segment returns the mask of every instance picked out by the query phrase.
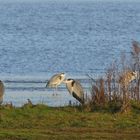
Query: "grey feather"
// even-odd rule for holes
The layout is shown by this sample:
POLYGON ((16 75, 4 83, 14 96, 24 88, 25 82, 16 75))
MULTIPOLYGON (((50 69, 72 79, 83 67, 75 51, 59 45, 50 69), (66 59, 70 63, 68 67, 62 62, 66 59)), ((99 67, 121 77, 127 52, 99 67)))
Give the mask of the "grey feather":
POLYGON ((82 86, 79 81, 72 79, 68 79, 66 83, 66 86, 70 94, 75 98, 81 103, 84 104, 84 91, 82 86))
POLYGON ((50 78, 50 79, 47 83, 46 87, 56 87, 61 84, 64 80, 65 78, 65 74, 63 73, 58 73, 60 74, 56 74, 50 78))

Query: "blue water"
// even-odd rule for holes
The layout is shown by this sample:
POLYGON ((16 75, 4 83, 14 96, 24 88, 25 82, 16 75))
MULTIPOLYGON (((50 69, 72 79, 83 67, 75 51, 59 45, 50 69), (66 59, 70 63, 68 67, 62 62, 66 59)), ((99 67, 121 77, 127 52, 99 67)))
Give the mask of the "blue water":
MULTIPOLYGON (((45 82, 52 74, 59 72, 65 72, 71 76, 77 76, 81 77, 86 75, 88 73, 95 73, 99 75, 104 72, 110 63, 115 60, 120 58, 120 53, 123 51, 130 54, 132 39, 140 41, 140 2, 93 2, 62 2, 29 2, 1 3, 0 6, 0 75, 2 80, 4 80, 6 86, 5 101, 7 102, 12 100, 16 104, 20 104, 19 100, 23 97, 17 98, 17 93, 21 93, 25 97, 31 98, 36 104, 40 99, 39 97, 47 99, 43 102, 53 105, 56 103, 53 99, 49 100, 43 95, 48 95, 46 89, 44 88, 45 82), (41 85, 37 83, 32 85, 36 81, 41 81, 41 85), (25 82, 26 81, 32 81, 31 84, 25 82), (35 99, 37 93, 41 93, 35 99), (36 94, 31 93, 34 90, 36 94)), ((67 104, 68 100, 68 95, 61 99, 67 104)), ((62 105, 59 99, 60 104, 55 105, 62 105)))

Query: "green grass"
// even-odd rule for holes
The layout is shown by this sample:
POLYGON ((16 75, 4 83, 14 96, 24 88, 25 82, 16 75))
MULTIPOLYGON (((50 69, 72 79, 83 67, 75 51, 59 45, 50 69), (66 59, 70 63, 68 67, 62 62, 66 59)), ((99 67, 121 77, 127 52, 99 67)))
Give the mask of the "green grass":
POLYGON ((132 112, 126 114, 101 112, 90 112, 79 109, 75 107, 59 107, 55 108, 42 105, 38 105, 34 107, 30 107, 12 108, 11 109, 3 107, 0 108, 0 140, 51 140, 49 139, 58 140, 77 140, 81 139, 86 140, 92 139, 99 140, 112 140, 110 139, 116 140, 120 139, 125 140, 140 140, 140 111, 139 105, 133 104, 132 112))

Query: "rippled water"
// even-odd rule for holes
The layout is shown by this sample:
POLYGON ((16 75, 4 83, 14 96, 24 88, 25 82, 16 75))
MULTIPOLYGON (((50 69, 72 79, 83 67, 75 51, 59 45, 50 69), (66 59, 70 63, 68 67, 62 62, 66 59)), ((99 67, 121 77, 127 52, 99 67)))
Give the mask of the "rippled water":
MULTIPOLYGON (((122 51, 129 53, 132 39, 140 41, 140 2, 64 2, 60 2, 28 3, 1 3, 0 6, 0 71, 1 79, 4 80, 6 87, 5 102, 13 101, 17 105, 23 104, 27 98, 31 98, 34 103, 43 102, 52 105, 60 105, 67 104, 70 98, 69 94, 64 94, 67 92, 62 84, 59 93, 64 93, 54 97, 49 91, 44 88, 45 82, 52 74, 62 71, 67 73, 71 77, 83 77, 88 73, 102 74, 110 63, 114 60, 119 58, 122 51)), ((84 86, 86 85, 82 82, 84 86)))

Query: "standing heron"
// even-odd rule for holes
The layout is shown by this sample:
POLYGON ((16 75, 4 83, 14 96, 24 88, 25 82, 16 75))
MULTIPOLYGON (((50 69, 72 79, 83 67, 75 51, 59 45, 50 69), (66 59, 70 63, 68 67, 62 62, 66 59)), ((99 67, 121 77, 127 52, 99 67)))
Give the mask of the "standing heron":
POLYGON ((2 81, 0 79, 0 105, 1 105, 3 101, 4 89, 4 85, 2 81))
POLYGON ((123 94, 122 93, 123 97, 122 95, 123 99, 123 106, 127 106, 125 105, 129 103, 129 97, 130 99, 129 95, 130 97, 129 92, 129 84, 134 80, 137 78, 138 74, 137 72, 134 72, 130 70, 128 70, 123 73, 121 75, 119 79, 119 83, 121 87, 119 88, 121 89, 123 94))
POLYGON ((120 82, 121 86, 127 87, 129 84, 131 82, 137 78, 138 74, 139 73, 135 72, 128 70, 129 71, 125 71, 124 74, 123 72, 119 79, 119 84, 120 82))
POLYGON ((79 81, 72 79, 68 79, 64 81, 66 84, 66 86, 70 94, 75 98, 82 104, 84 104, 84 92, 83 88, 79 82, 79 81))
POLYGON ((64 81, 65 77, 65 73, 60 73, 56 74, 50 78, 50 81, 49 79, 46 85, 46 87, 55 88, 56 88, 57 91, 57 87, 64 81))

